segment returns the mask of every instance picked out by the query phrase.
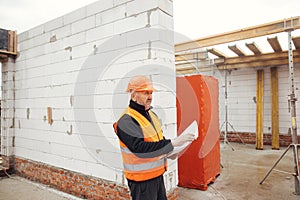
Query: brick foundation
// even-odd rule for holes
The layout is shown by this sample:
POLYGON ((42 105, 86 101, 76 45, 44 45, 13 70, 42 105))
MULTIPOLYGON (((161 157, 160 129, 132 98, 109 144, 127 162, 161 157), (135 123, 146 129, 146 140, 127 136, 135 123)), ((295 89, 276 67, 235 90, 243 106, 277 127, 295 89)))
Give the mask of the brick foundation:
MULTIPOLYGON (((15 162, 14 169, 17 175, 28 179, 32 181, 38 182, 59 190, 85 199, 114 200, 127 200, 131 199, 129 191, 127 187, 123 185, 119 185, 113 182, 94 177, 89 176, 82 174, 44 164, 29 160, 25 160, 20 158, 15 158, 15 162)), ((174 200, 178 199, 178 189, 176 188, 168 194, 168 200, 174 200)))
MULTIPOLYGON (((232 132, 228 132, 227 134, 227 138, 229 142, 234 142, 241 143, 241 141, 240 138, 246 143, 247 144, 255 144, 256 142, 256 133, 242 132, 236 132, 238 133, 232 132), (239 139, 239 135, 240 137, 239 139)), ((279 135, 279 143, 280 147, 287 147, 288 145, 292 143, 292 136, 288 135, 279 135)), ((264 145, 272 145, 272 135, 270 134, 264 134, 263 137, 264 145)), ((223 140, 223 136, 224 138, 223 131, 221 135, 221 140, 223 140)), ((300 140, 300 136, 298 136, 298 144, 300 140)))

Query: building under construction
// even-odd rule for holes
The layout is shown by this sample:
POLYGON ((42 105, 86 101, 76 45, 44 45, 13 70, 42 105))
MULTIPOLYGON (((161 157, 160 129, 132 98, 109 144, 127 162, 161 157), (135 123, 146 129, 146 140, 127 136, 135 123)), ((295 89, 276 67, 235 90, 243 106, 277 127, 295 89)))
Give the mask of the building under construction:
MULTIPOLYGON (((154 95, 153 108, 161 119, 165 138, 173 138, 185 131, 193 121, 197 122, 198 137, 177 160, 170 160, 168 170, 164 175, 165 184, 169 199, 188 199, 191 195, 181 188, 191 188, 208 193, 210 185, 220 179, 217 186, 221 190, 230 182, 243 183, 248 178, 242 178, 247 172, 236 173, 241 179, 227 179, 221 176, 229 173, 228 159, 248 160, 259 172, 258 190, 268 190, 276 200, 284 196, 276 196, 279 189, 267 187, 269 183, 265 183, 273 170, 288 156, 289 178, 284 180, 293 187, 281 194, 290 194, 289 199, 297 199, 300 194, 297 122, 298 110, 297 106, 300 53, 300 17, 292 17, 216 35, 176 44, 174 42, 172 0, 167 0, 146 2, 133 0, 117 1, 112 0, 105 3, 98 1, 22 33, 10 30, 0 29, 0 56, 2 67, 1 135, 0 168, 3 175, 10 173, 84 199, 131 199, 123 172, 122 162, 118 140, 112 126, 128 104, 128 95, 125 90, 128 80, 134 75, 143 74, 150 77, 157 89, 154 95), (237 151, 236 147, 244 148, 249 157, 229 156, 237 151), (257 154, 261 162, 253 163, 250 158, 251 154, 257 154), (267 162, 267 167, 262 162, 270 155, 277 156, 267 162), (231 150, 222 153, 224 145, 231 150)), ((247 200, 252 198, 242 195, 248 191, 232 192, 221 195, 220 199, 242 197, 247 200)), ((277 187, 286 190, 280 183, 279 179, 275 179, 277 187)), ((268 199, 261 194, 259 199, 268 199)))

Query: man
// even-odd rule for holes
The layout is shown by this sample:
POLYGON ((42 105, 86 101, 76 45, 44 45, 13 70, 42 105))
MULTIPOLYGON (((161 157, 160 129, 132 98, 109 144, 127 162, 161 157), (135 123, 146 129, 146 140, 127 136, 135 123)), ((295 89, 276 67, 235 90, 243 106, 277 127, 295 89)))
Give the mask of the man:
POLYGON ((131 194, 133 200, 167 200, 163 177, 164 172, 167 170, 167 162, 166 155, 172 151, 174 147, 179 146, 185 143, 194 140, 194 134, 189 134, 183 135, 171 140, 163 137, 160 121, 155 113, 151 111, 152 93, 155 90, 150 79, 144 76, 134 76, 128 84, 127 90, 131 95, 129 106, 124 112, 118 121, 114 125, 115 130, 119 138, 123 162, 124 168, 124 173, 127 179, 131 194))

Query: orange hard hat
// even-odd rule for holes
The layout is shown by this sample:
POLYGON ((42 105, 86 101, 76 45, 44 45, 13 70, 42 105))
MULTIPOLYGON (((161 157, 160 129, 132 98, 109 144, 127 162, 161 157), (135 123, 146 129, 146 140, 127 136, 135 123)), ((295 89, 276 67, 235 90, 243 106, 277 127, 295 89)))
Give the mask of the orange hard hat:
POLYGON ((145 76, 139 75, 140 76, 135 76, 129 81, 128 86, 126 92, 130 92, 135 91, 139 92, 140 91, 155 91, 155 89, 152 84, 152 82, 149 78, 145 76))

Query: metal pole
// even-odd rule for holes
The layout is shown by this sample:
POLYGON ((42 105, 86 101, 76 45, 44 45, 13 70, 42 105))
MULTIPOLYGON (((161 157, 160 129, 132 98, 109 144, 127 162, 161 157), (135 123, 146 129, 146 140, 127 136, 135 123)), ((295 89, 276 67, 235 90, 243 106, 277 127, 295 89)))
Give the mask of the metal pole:
POLYGON ((224 91, 225 95, 224 93, 225 97, 225 125, 224 138, 224 142, 227 142, 228 125, 228 107, 227 92, 227 68, 225 71, 225 93, 224 91))
POLYGON ((292 44, 291 31, 293 30, 289 29, 291 30, 287 30, 288 34, 288 52, 289 68, 290 88, 290 99, 291 115, 292 135, 292 142, 295 148, 293 149, 294 159, 294 166, 295 172, 294 176, 295 184, 295 193, 296 195, 300 195, 299 173, 299 166, 298 168, 299 161, 297 143, 298 145, 297 130, 296 111, 296 104, 297 98, 295 97, 294 78, 294 74, 293 55, 292 44))

